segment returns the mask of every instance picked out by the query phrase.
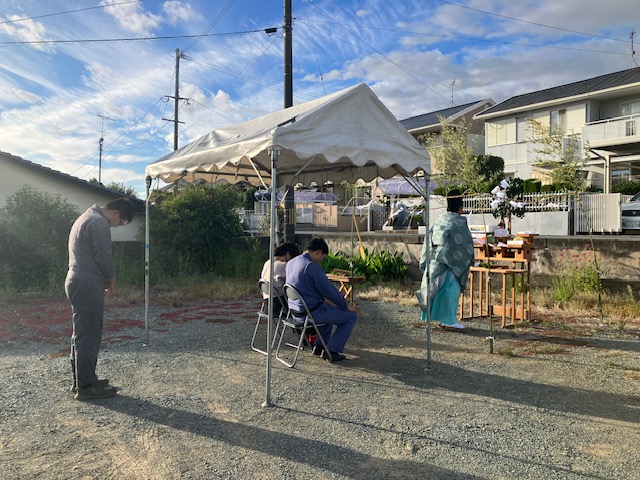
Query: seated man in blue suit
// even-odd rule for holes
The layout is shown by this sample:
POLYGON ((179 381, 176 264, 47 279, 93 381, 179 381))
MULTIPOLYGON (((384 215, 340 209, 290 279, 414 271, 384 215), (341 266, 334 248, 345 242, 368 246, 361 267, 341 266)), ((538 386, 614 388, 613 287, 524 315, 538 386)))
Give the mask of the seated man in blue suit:
MULTIPOLYGON (((310 241, 304 253, 290 260, 286 266, 286 281, 296 289, 305 301, 316 322, 326 324, 318 329, 324 340, 334 362, 347 359, 342 353, 357 320, 357 313, 353 306, 349 304, 338 290, 327 277, 320 264, 325 255, 328 254, 328 245, 323 239, 315 237, 310 241)), ((296 318, 295 312, 301 312, 301 317, 304 309, 300 301, 289 300, 288 305, 296 318)), ((318 341, 312 352, 318 356, 329 358, 323 351, 322 345, 318 341)))

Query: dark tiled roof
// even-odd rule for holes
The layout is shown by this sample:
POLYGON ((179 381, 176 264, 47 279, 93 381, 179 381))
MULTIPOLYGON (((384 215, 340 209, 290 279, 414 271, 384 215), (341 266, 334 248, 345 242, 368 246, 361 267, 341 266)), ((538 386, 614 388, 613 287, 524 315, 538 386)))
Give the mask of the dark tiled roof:
POLYGON ((410 131, 418 128, 422 128, 439 124, 441 117, 446 119, 480 103, 488 101, 489 100, 482 100, 473 102, 436 111, 419 115, 402 120, 399 121, 406 129, 410 131))
MULTIPOLYGON (((91 190, 117 198, 125 195, 121 192, 107 188, 99 184, 90 182, 84 180, 49 168, 32 162, 6 152, 0 151, 0 156, 9 161, 49 176, 60 179, 79 186, 86 189, 91 190)), ((134 205, 136 211, 144 210, 144 201, 135 197, 130 197, 134 205)))
POLYGON ((554 87, 521 95, 512 97, 476 115, 479 117, 513 109, 547 102, 564 98, 577 96, 640 82, 640 68, 634 68, 572 83, 554 87))

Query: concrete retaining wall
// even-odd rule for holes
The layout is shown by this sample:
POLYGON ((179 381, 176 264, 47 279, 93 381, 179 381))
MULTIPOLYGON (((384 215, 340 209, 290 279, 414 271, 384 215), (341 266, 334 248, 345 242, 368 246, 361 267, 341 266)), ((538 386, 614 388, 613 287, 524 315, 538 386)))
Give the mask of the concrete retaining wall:
MULTIPOLYGON (((594 236, 594 247, 603 278, 612 284, 624 287, 629 284, 634 288, 640 288, 640 236, 622 235, 594 236)), ((588 236, 538 236, 534 242, 534 254, 535 260, 532 265, 532 272, 540 282, 544 283, 547 277, 562 274, 561 265, 569 266, 590 260, 592 255, 588 236)), ((409 265, 409 277, 414 280, 420 280, 419 263, 424 235, 413 233, 383 232, 363 232, 361 236, 365 247, 370 251, 401 251, 409 265)), ((317 235, 323 237, 329 245, 330 251, 343 253, 349 255, 357 255, 359 246, 357 235, 344 232, 297 232, 297 236, 303 249, 312 236, 317 235)))

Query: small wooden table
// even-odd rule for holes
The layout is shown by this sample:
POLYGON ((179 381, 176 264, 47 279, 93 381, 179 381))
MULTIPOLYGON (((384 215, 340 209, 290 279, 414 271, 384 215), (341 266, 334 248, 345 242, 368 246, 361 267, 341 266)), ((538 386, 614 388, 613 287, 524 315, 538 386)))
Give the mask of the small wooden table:
POLYGON ((361 283, 366 281, 366 276, 351 275, 351 272, 347 270, 342 270, 336 269, 332 272, 327 274, 327 278, 338 285, 339 292, 343 294, 344 298, 346 299, 352 304, 354 303, 353 298, 353 288, 356 283, 361 283))

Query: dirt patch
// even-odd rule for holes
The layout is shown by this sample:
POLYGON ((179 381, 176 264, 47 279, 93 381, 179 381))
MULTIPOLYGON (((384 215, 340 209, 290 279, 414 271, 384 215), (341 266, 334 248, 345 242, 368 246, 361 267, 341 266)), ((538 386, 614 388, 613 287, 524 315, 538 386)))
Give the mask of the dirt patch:
POLYGON ((419 309, 385 302, 360 301, 362 316, 345 351, 349 360, 331 365, 303 350, 295 368, 289 369, 273 359, 268 388, 266 381, 266 357, 249 349, 260 298, 230 302, 194 302, 183 306, 151 305, 149 338, 146 337, 143 305, 109 305, 98 372, 120 388, 117 396, 102 401, 76 402, 68 393, 70 376, 67 356, 70 332, 70 309, 63 298, 0 307, 0 469, 3 479, 115 478, 268 479, 326 478, 339 479, 478 479, 632 479, 640 469, 637 447, 640 443, 640 331, 605 329, 592 324, 545 322, 509 329, 494 328, 496 353, 489 355, 486 341, 489 331, 486 321, 467 322, 464 332, 431 329, 431 364, 427 360, 426 327, 418 322, 419 309))

